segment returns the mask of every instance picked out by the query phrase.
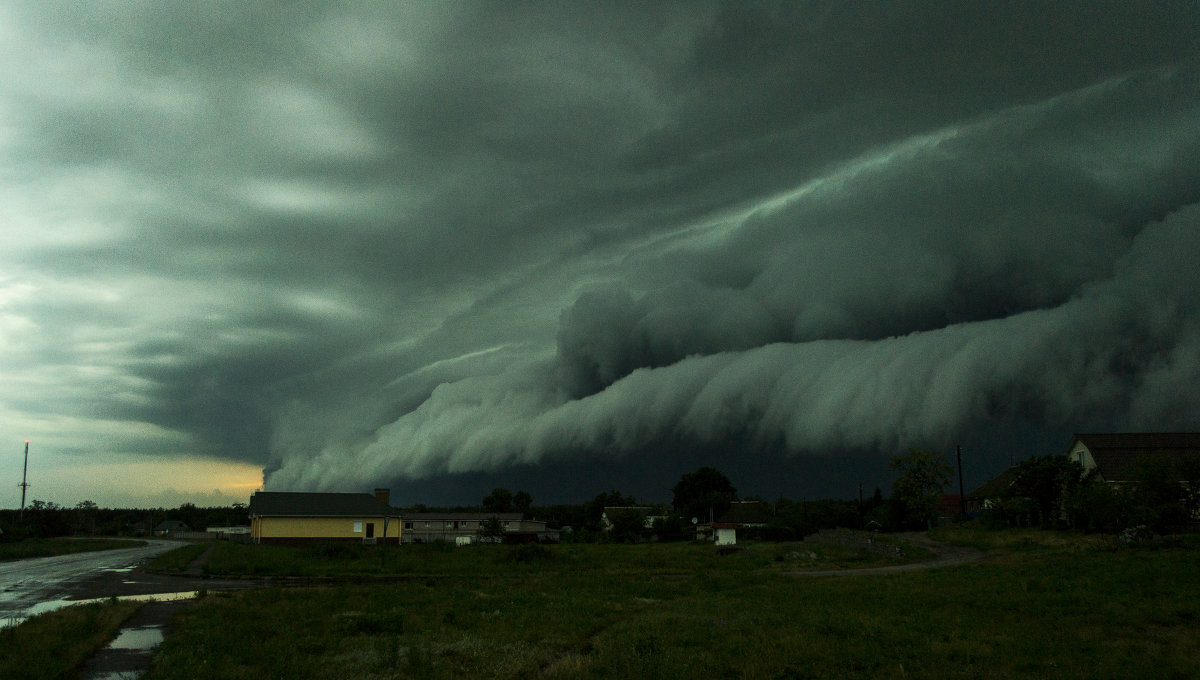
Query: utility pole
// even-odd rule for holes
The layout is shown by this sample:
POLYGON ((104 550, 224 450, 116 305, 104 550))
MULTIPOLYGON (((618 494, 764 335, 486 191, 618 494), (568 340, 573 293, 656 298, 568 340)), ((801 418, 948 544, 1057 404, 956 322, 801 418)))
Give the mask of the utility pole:
POLYGON ((19 485, 22 490, 21 504, 19 514, 19 519, 23 519, 23 510, 25 505, 26 491, 29 485, 27 482, 27 468, 28 464, 29 440, 25 440, 24 445, 24 462, 22 483, 19 485))
POLYGON ((961 446, 956 445, 956 453, 960 491, 960 510, 963 517, 966 517, 966 505, 962 471, 961 454, 961 446))

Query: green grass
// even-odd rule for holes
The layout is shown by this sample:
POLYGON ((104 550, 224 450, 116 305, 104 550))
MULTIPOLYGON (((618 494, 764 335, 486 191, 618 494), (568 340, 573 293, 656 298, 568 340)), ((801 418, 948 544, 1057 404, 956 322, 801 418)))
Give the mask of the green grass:
POLYGON ((992 544, 992 559, 980 563, 883 576, 804 577, 787 575, 769 545, 719 558, 709 546, 560 546, 523 553, 499 546, 442 551, 398 549, 412 578, 386 583, 211 594, 180 615, 176 632, 161 646, 149 678, 530 678, 931 678, 1192 678, 1200 655, 1200 552, 1194 542, 1178 541, 1164 549, 1118 548, 1082 536, 1039 534, 958 539, 992 544))
POLYGON ((155 571, 182 572, 212 544, 205 542, 186 545, 156 556, 148 563, 147 568, 155 571))
MULTIPOLYGON (((218 541, 207 565, 208 574, 221 575, 292 576, 317 577, 379 577, 466 576, 491 573, 501 567, 508 573, 572 572, 582 569, 592 572, 649 575, 688 574, 713 568, 729 571, 820 569, 826 568, 880 566, 930 559, 930 552, 905 543, 903 556, 881 554, 859 548, 799 542, 745 544, 734 554, 721 556, 711 544, 689 543, 622 545, 600 544, 499 546, 487 545, 460 547, 445 543, 379 547, 341 544, 318 544, 310 546, 250 545, 218 541)), ((165 554, 181 568, 187 566, 179 550, 165 554)))
POLYGON ((146 545, 145 541, 120 539, 60 538, 51 538, 47 539, 29 538, 15 543, 0 543, 0 561, 50 556, 73 553, 136 547, 146 545))
POLYGON ((7 680, 39 680, 77 677, 79 667, 98 650, 113 639, 122 622, 143 606, 141 602, 113 602, 71 606, 31 618, 18 625, 0 629, 0 678, 7 680))

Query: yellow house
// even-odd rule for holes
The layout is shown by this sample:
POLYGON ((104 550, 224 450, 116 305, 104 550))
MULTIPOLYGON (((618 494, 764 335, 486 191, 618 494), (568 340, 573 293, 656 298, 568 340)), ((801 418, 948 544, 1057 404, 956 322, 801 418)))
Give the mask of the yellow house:
POLYGON ((351 541, 371 544, 379 542, 400 543, 401 525, 399 511, 390 507, 388 489, 376 489, 375 495, 358 493, 256 492, 250 499, 249 510, 251 525, 251 539, 253 543, 294 543, 316 541, 351 541))

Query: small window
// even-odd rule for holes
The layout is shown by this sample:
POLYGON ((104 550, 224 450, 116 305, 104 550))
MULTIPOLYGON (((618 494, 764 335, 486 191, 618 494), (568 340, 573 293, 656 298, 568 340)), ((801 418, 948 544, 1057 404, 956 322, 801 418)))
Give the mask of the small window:
POLYGON ((411 522, 404 522, 404 529, 408 530, 412 530, 414 527, 414 523, 410 521, 411 522))
POLYGON ((363 529, 363 521, 353 521, 353 533, 362 533, 363 529))
POLYGON ((431 523, 427 521, 424 524, 424 528, 428 529, 431 528, 431 523))
POLYGON ((374 533, 375 523, 366 523, 366 529, 365 538, 374 538, 375 534, 374 533))

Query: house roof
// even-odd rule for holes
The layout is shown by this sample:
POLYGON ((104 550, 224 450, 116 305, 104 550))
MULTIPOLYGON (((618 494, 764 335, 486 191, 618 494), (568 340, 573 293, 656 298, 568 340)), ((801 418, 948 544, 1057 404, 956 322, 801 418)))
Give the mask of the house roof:
POLYGON ((1100 475, 1106 482, 1117 482, 1130 481, 1134 478, 1138 462, 1152 457, 1167 459, 1173 466, 1186 459, 1200 457, 1200 433, 1113 433, 1109 434, 1076 434, 1070 448, 1074 448, 1076 442, 1082 443, 1088 450, 1095 462, 1100 475))
POLYGON ((155 531, 181 531, 189 529, 188 525, 184 522, 179 520, 164 520, 155 526, 155 531))
POLYGON ((403 520, 408 521, 480 521, 490 518, 495 517, 502 521, 522 521, 524 516, 522 513, 472 513, 450 512, 441 513, 437 512, 425 512, 423 513, 403 513, 403 520))
POLYGON ((981 500, 1002 497, 1011 489, 1017 478, 1016 466, 1008 468, 999 475, 986 482, 968 495, 968 499, 974 499, 981 500))
POLYGON ((370 494, 364 493, 260 492, 251 495, 248 513, 252 516, 332 517, 344 517, 367 516, 371 517, 398 516, 398 511, 370 494))
POLYGON ((754 524, 767 524, 770 520, 770 516, 761 502, 738 502, 734 501, 728 511, 718 518, 715 524, 749 525, 754 524))

